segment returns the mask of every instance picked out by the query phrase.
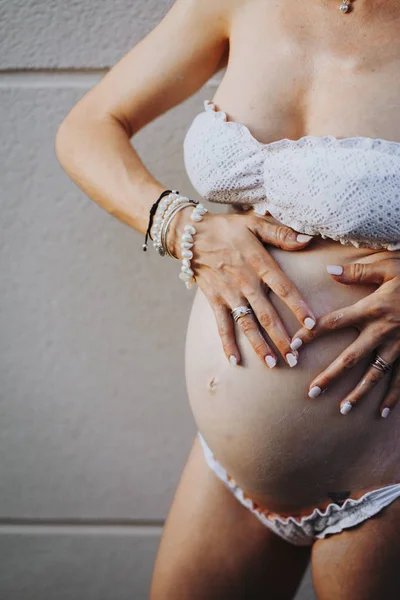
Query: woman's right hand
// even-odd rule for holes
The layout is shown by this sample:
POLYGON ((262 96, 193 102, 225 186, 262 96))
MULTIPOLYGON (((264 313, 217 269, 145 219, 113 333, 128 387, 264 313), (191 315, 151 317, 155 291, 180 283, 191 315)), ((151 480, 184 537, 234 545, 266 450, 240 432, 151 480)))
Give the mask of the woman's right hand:
POLYGON ((300 235, 290 228, 275 222, 273 218, 257 215, 252 212, 240 214, 217 214, 208 212, 202 221, 193 223, 190 219, 192 207, 187 207, 179 212, 172 222, 167 241, 169 249, 175 257, 181 259, 179 240, 185 224, 190 223, 196 227, 191 265, 198 285, 207 298, 214 312, 224 351, 231 364, 240 364, 240 354, 236 341, 233 318, 231 312, 236 307, 249 304, 254 313, 240 317, 237 322, 261 360, 271 368, 277 364, 277 357, 260 330, 259 323, 273 342, 286 362, 292 367, 297 364, 298 352, 290 347, 291 339, 283 323, 267 295, 269 287, 282 299, 295 315, 301 325, 311 329, 315 324, 316 320, 312 312, 294 285, 280 268, 263 244, 269 244, 290 251, 300 250, 310 244, 311 236, 300 235))

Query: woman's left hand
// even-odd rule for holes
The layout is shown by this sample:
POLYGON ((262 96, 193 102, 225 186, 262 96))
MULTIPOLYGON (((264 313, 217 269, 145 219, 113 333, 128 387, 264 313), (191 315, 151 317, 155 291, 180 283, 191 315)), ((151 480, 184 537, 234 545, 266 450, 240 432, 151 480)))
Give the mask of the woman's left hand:
MULTIPOLYGON (((326 333, 349 327, 356 327, 360 332, 356 340, 348 347, 321 373, 310 383, 308 395, 312 398, 319 396, 331 383, 348 369, 353 367, 373 351, 393 367, 391 385, 380 407, 381 417, 387 417, 400 398, 400 371, 394 363, 400 356, 400 258, 386 258, 369 264, 356 263, 345 266, 331 265, 327 267, 328 273, 337 281, 343 284, 379 284, 377 290, 351 306, 329 313, 319 318, 315 327, 311 331, 304 328, 297 331, 292 340, 293 348, 297 349, 326 333)), ((370 365, 360 382, 340 403, 340 412, 345 415, 351 410, 352 406, 365 396, 387 373, 370 365)))

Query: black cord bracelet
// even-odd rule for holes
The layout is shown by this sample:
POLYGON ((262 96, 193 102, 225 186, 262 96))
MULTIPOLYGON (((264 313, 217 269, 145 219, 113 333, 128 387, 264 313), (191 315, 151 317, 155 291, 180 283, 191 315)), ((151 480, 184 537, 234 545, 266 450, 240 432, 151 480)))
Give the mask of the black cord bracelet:
MULTIPOLYGON (((150 232, 152 225, 154 216, 158 206, 163 197, 164 197, 170 194, 174 190, 164 190, 156 201, 152 206, 150 210, 149 217, 149 221, 147 229, 145 236, 145 241, 142 247, 143 251, 147 251, 147 242, 148 238, 153 239, 151 236, 150 232)), ((175 190, 174 191, 179 194, 179 191, 175 190)))

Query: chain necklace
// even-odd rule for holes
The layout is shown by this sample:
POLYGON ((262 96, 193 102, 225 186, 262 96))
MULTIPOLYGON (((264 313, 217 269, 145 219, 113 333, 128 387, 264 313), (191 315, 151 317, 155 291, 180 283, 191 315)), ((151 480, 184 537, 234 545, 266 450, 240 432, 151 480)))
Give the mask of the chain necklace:
POLYGON ((342 2, 339 8, 339 9, 342 13, 346 13, 349 12, 350 8, 350 0, 342 0, 342 2))

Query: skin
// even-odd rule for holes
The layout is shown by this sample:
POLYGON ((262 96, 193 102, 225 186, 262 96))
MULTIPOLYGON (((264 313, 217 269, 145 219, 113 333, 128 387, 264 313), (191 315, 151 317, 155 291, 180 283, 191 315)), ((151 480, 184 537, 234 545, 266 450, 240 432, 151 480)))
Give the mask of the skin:
MULTIPOLYGON (((360 264, 344 265, 342 275, 333 275, 336 281, 346 284, 358 283, 363 284, 375 284, 379 286, 374 293, 350 307, 324 315, 312 332, 304 329, 297 332, 293 339, 301 340, 303 345, 325 334, 337 331, 343 328, 356 325, 360 332, 358 338, 348 347, 321 373, 310 384, 310 390, 314 389, 318 394, 327 388, 349 368, 355 367, 374 347, 382 358, 391 365, 395 364, 400 354, 400 260, 387 257, 387 253, 382 253, 382 258, 373 265, 360 264)), ((385 378, 385 372, 370 366, 357 385, 340 403, 341 408, 350 403, 348 411, 374 388, 376 384, 385 378)), ((399 368, 395 368, 389 392, 385 395, 380 407, 381 415, 386 419, 399 400, 400 378, 399 368)))
MULTIPOLYGON (((362 379, 370 358, 356 362, 331 392, 331 382, 344 371, 337 366, 324 377, 324 401, 301 405, 290 396, 318 382, 325 367, 355 342, 355 325, 364 327, 371 314, 386 322, 385 337, 373 338, 382 353, 396 344, 395 311, 381 308, 395 305, 397 278, 394 267, 398 252, 391 256, 314 240, 310 244, 296 242, 296 234, 267 217, 240 214, 206 215, 196 235, 196 277, 198 287, 188 331, 187 349, 197 350, 196 370, 189 351, 187 362, 189 398, 197 424, 243 488, 256 490, 255 499, 274 510, 300 510, 325 497, 358 496, 361 490, 398 480, 398 424, 395 410, 384 431, 374 420, 375 411, 381 404, 387 387, 382 380, 366 395, 363 412, 356 410, 344 420, 329 408, 345 398, 344 389, 362 379), (337 456, 348 461, 352 469, 330 464, 332 488, 318 464, 305 468, 326 450, 315 437, 324 425, 331 442, 347 449, 337 456), (334 313, 363 301, 363 322, 358 307, 330 342, 323 314, 334 313), (278 459, 274 473, 264 473, 260 483, 254 470, 254 445, 266 438, 271 447, 262 449, 260 466, 267 464, 268 453, 278 459), (296 477, 287 478, 290 462, 280 451, 287 443, 298 450, 300 472, 310 480, 300 491, 296 477), (230 309, 250 298, 261 323, 259 327, 252 317, 241 317, 236 328, 228 317, 230 309), (377 315, 375 285, 357 285, 358 264, 368 265, 370 278, 381 278, 380 308, 377 315), (326 264, 344 264, 347 286, 326 273, 326 264), (286 395, 275 393, 265 403, 265 389, 280 389, 283 374, 284 370, 286 395), (302 326, 306 316, 317 319, 314 338, 302 326), (320 294, 330 289, 330 298, 322 315, 320 294), (320 292, 309 294, 306 283, 311 275, 320 292), (305 343, 298 353, 289 347, 296 336, 305 343), (269 369, 264 356, 275 356, 280 368, 269 369), (290 353, 300 360, 295 369, 288 366, 290 353), (227 362, 232 354, 237 356, 238 368, 227 362), (304 440, 315 451, 307 456, 304 440), (295 426, 308 414, 301 430, 295 426), (254 394, 245 393, 254 381, 254 394), (244 444, 231 444, 236 435, 244 444), (265 295, 265 283, 273 290, 265 295)), ((146 230, 149 208, 166 186, 154 179, 128 140, 148 123, 197 91, 216 72, 227 65, 227 72, 213 100, 233 120, 243 124, 263 143, 286 137, 297 139, 303 135, 370 136, 400 141, 398 64, 400 11, 399 2, 356 0, 352 14, 340 15, 337 1, 299 3, 252 0, 177 0, 161 23, 130 51, 69 113, 57 133, 56 150, 61 163, 76 183, 104 209, 143 234, 146 230)), ((185 597, 206 597, 247 598, 246 583, 255 581, 251 597, 264 597, 267 586, 269 598, 292 598, 307 562, 307 552, 279 541, 231 496, 205 465, 196 440, 170 510, 155 569, 150 599, 185 597)), ((348 598, 394 598, 400 584, 395 564, 398 549, 399 501, 361 526, 315 543, 311 555, 318 598, 348 598)), ((189 217, 187 208, 174 219, 168 241, 175 255, 179 257, 176 241, 189 217)))

